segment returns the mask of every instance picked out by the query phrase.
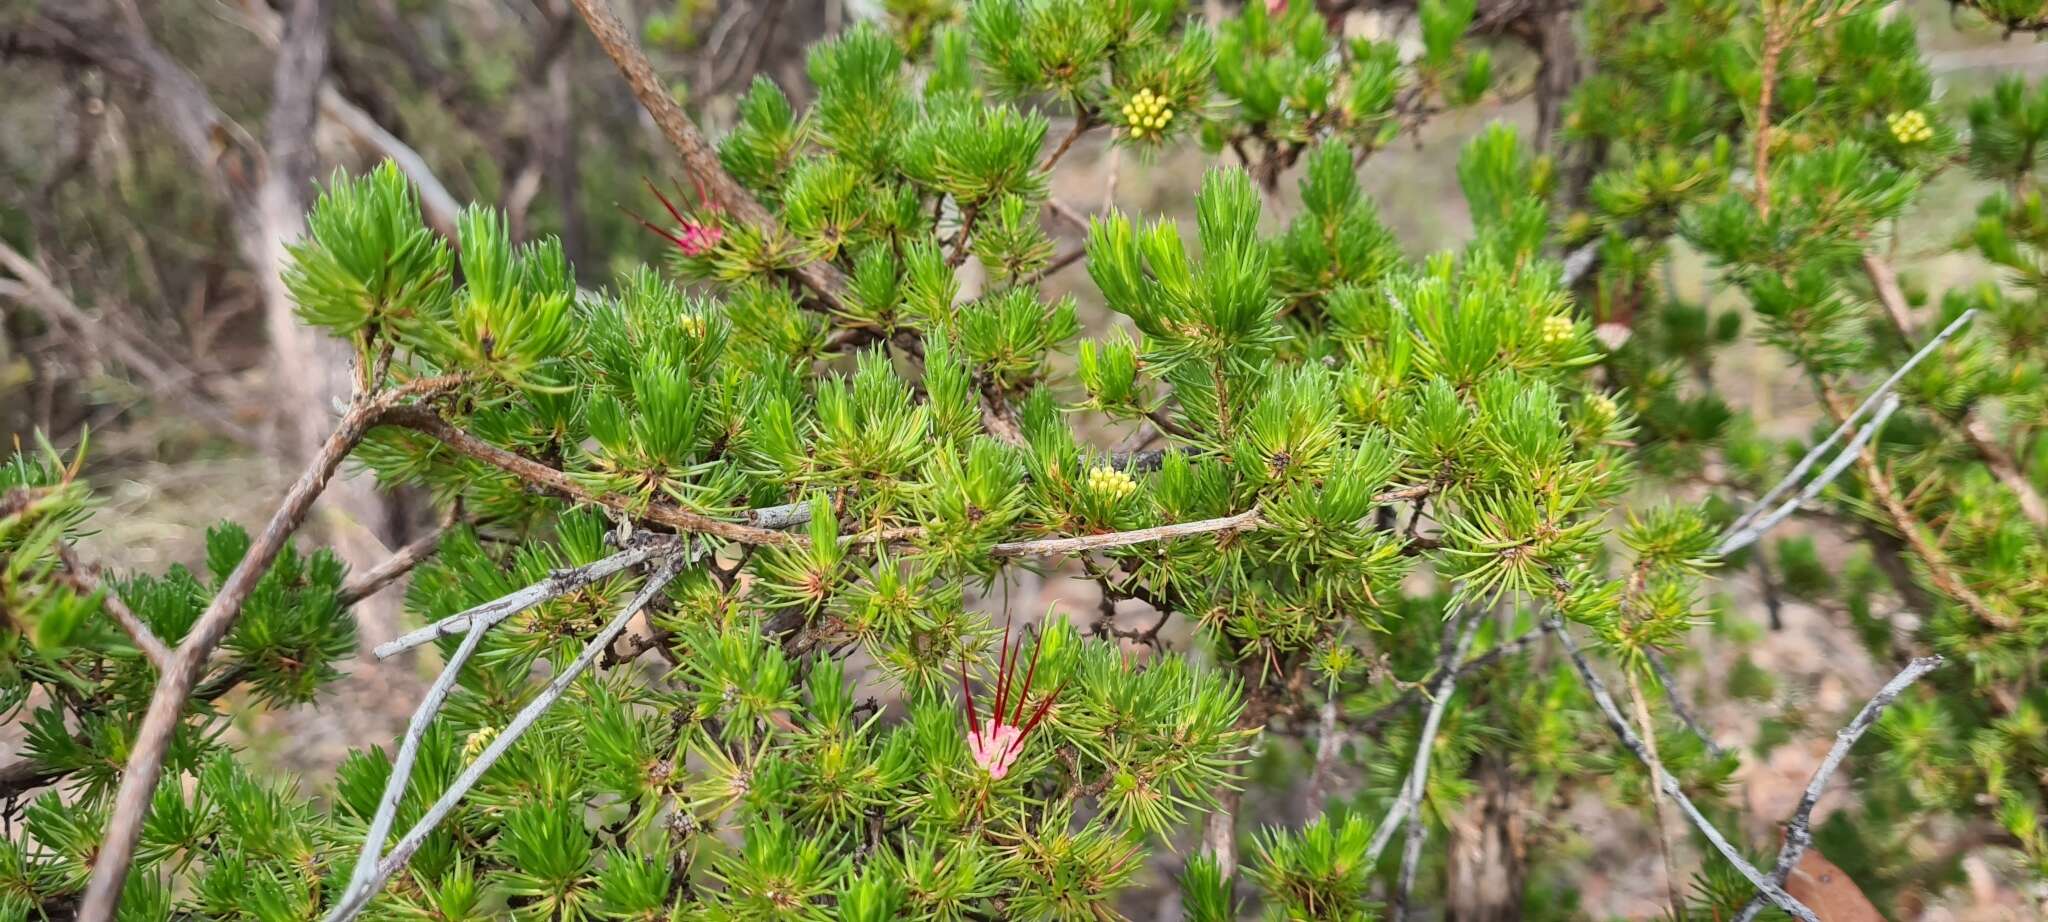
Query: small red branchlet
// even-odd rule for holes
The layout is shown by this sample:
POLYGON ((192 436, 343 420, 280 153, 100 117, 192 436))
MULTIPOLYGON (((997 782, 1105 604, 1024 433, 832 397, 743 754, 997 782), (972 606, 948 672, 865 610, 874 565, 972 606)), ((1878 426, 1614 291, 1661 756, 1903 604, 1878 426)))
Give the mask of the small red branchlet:
POLYGON ((997 666, 996 687, 988 722, 984 725, 978 719, 963 652, 961 667, 961 680, 968 730, 968 743, 971 759, 994 779, 1003 779, 1021 753, 1027 737, 1045 718, 1063 686, 1042 697, 1027 719, 1026 715, 1042 642, 1034 642, 1032 655, 1019 688, 1015 674, 1023 644, 1021 640, 1013 647, 1007 624, 997 666))
MULTIPOLYGON (((659 226, 631 210, 626 212, 646 228, 672 243, 687 256, 694 257, 704 255, 717 246, 724 234, 723 228, 715 221, 719 209, 708 204, 706 209, 714 220, 707 221, 685 214, 649 180, 643 180, 678 226, 672 231, 659 226)), ((699 201, 710 202, 699 184, 699 201)))

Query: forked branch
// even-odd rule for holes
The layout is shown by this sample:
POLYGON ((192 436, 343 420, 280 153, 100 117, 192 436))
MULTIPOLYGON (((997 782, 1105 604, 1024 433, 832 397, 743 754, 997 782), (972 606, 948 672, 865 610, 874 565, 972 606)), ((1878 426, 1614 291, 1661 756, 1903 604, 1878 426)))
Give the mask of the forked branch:
MULTIPOLYGON (((1942 664, 1943 656, 1918 657, 1879 690, 1836 736, 1836 741, 1810 780, 1787 825, 1784 842, 1770 879, 1781 887, 1812 842, 1811 815, 1830 779, 1859 739, 1876 721, 1885 709, 1910 685, 1942 664)), ((1763 896, 1752 899, 1737 917, 1736 922, 1751 922, 1766 904, 1763 896)))
MULTIPOLYGON (((1655 786, 1676 804, 1713 847, 1773 904, 1804 922, 1820 922, 1818 916, 1809 908, 1785 891, 1782 885, 1763 874, 1707 820, 1684 792, 1676 777, 1660 769, 1652 768, 1655 786)), ((1655 764, 1643 742, 1635 733, 1604 684, 1565 628, 1561 618, 1554 616, 1544 625, 1560 641, 1602 712, 1612 731, 1627 749, 1647 767, 1655 764)))
POLYGON ((460 382, 456 377, 422 379, 369 396, 358 397, 239 562, 220 585, 213 598, 173 652, 169 666, 162 671, 133 742, 105 834, 80 909, 80 919, 111 920, 132 863, 142 827, 162 775, 162 763, 210 654, 216 649, 241 616, 244 604, 345 458, 375 424, 404 402, 440 395, 460 382))

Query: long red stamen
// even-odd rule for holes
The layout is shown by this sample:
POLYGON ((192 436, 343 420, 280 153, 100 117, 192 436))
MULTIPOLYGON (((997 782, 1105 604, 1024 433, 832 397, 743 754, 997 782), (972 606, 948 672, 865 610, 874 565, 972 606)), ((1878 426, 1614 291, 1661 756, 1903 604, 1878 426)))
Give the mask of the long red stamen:
POLYGON ((680 248, 688 250, 689 245, 683 238, 655 224, 631 210, 620 206, 622 210, 644 227, 660 236, 680 248))
POLYGON ((961 650, 960 673, 961 685, 963 693, 963 702, 966 712, 967 720, 972 734, 979 735, 979 726, 968 676, 967 660, 964 645, 961 650))
POLYGON ((687 225, 691 223, 675 206, 650 180, 643 177, 643 181, 651 192, 656 196, 678 224, 687 225))
POLYGON ((1042 634, 1033 635, 1033 653, 1021 691, 1017 696, 1009 724, 1015 726, 1019 725, 1028 703, 1029 696, 1034 686, 1035 672, 1042 646, 1042 634))
POLYGON ((1013 752, 1019 750, 1025 740, 1042 721, 1047 715, 1051 706, 1056 702, 1064 688, 1064 681, 1056 687, 1053 693, 1043 698, 1039 706, 1033 714, 1029 721, 1020 728, 1020 732, 1012 748, 1013 752))
POLYGON ((1011 617, 1006 616, 1005 630, 999 655, 996 693, 992 709, 992 727, 1002 727, 1013 671, 1011 640, 1011 617))

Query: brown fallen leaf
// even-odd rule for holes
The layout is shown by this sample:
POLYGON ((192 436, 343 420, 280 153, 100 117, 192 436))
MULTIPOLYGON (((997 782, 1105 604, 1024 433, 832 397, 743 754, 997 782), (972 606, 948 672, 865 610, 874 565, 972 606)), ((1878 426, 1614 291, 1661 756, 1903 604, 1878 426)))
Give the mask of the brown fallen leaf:
POLYGON ((1884 917, 1865 895, 1849 875, 1809 846, 1785 882, 1785 890, 1812 910, 1822 922, 1885 922, 1884 917))

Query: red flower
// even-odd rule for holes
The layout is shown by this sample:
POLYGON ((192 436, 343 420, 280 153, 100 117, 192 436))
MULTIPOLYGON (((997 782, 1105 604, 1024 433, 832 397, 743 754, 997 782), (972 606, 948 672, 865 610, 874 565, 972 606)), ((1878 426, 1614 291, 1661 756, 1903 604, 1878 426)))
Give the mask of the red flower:
MULTIPOLYGON (((645 227, 672 243, 686 255, 694 257, 703 255, 717 246, 723 236, 723 229, 717 223, 702 221, 695 217, 685 215, 650 181, 646 181, 647 186, 677 223, 677 230, 671 231, 660 227, 631 211, 626 212, 645 227)), ((709 209, 714 217, 717 211, 715 207, 709 209)), ((700 200, 704 197, 700 186, 700 200)))
POLYGON ((979 722, 968 678, 964 652, 961 667, 961 680, 968 727, 968 744, 972 761, 995 779, 1003 779, 1021 752, 1026 738, 1043 720, 1060 693, 1060 687, 1040 699, 1036 708, 1025 718, 1042 642, 1034 642, 1032 659, 1026 669, 1021 690, 1015 684, 1016 659, 1021 658, 1021 642, 1012 648, 1009 629, 1006 625, 999 661, 995 695, 987 725, 979 722), (1006 722, 1005 709, 1011 710, 1006 722))

